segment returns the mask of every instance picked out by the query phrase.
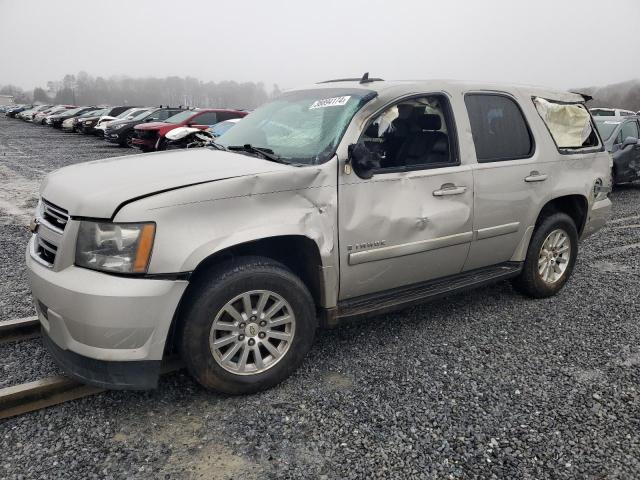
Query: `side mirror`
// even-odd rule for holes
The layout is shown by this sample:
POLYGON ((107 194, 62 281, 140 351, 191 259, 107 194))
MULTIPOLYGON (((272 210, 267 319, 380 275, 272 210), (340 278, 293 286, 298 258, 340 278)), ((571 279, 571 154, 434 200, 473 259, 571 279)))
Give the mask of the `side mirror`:
POLYGON ((639 141, 637 138, 631 136, 627 137, 626 137, 621 146, 622 150, 628 147, 629 146, 633 146, 638 145, 639 141))
POLYGON ((372 178, 374 171, 380 168, 380 158, 378 154, 369 150, 363 143, 349 144, 348 151, 348 161, 357 176, 363 179, 368 179, 372 178))

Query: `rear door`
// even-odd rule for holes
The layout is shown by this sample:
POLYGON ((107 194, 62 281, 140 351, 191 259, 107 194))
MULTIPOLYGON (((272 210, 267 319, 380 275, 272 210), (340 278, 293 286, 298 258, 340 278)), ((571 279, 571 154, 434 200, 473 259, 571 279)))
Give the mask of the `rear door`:
POLYGON ((500 92, 472 92, 465 95, 465 102, 469 118, 478 163, 473 166, 474 188, 474 239, 471 244, 469 257, 464 267, 465 271, 509 261, 526 232, 532 218, 536 216, 550 171, 537 153, 533 135, 521 107, 513 96, 500 92))

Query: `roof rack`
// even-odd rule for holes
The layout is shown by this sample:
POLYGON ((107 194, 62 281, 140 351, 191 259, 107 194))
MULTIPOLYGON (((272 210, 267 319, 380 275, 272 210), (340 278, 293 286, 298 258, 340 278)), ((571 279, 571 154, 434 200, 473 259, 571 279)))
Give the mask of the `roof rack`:
POLYGON ((348 78, 334 79, 318 82, 318 84, 328 83, 343 82, 349 82, 354 81, 358 82, 362 84, 369 83, 377 81, 385 81, 381 78, 369 78, 369 72, 366 72, 362 77, 358 78, 348 78))

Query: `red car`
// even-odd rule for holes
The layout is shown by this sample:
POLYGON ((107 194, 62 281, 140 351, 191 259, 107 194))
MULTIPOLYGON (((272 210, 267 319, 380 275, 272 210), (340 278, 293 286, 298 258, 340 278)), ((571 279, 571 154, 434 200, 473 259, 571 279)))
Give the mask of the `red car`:
POLYGON ((217 123, 222 121, 246 116, 247 112, 238 110, 222 109, 196 109, 194 110, 186 110, 166 119, 162 122, 155 122, 140 124, 135 126, 135 132, 136 136, 132 140, 132 146, 140 148, 144 152, 148 152, 156 150, 165 150, 167 142, 165 137, 166 133, 178 127, 187 126, 198 128, 204 130, 217 123))

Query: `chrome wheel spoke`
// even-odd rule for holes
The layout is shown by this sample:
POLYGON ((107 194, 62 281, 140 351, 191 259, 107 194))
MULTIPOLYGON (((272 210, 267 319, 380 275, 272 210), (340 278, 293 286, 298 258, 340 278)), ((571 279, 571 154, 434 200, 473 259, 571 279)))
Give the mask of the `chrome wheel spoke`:
POLYGON ((244 321, 242 315, 238 312, 234 306, 228 303, 224 308, 224 311, 228 314, 238 322, 240 322, 244 321))
POLYGON ((262 292, 260 295, 256 308, 257 315, 260 316, 263 314, 265 306, 269 298, 269 294, 266 292, 262 292))
POLYGON ((244 312, 243 313, 243 317, 246 319, 252 315, 253 311, 251 303, 251 297, 249 293, 243 295, 242 299, 244 312))
POLYGON ((259 348, 257 344, 253 349, 253 356, 255 364, 256 369, 259 371, 264 369, 264 365, 261 353, 259 348))
POLYGON ((273 315, 279 311, 280 311, 283 306, 284 302, 282 300, 278 300, 273 304, 265 314, 265 319, 270 319, 273 315))
POLYGON ((247 361, 249 353, 249 347, 245 345, 243 349, 242 353, 238 362, 238 369, 240 372, 244 372, 246 368, 247 364, 247 361))
POLYGON ((237 331, 237 326, 238 325, 225 322, 218 322, 216 325, 216 329, 220 331, 233 331, 233 332, 237 331))
POLYGON ((236 342, 232 347, 228 349, 222 357, 221 359, 224 363, 225 362, 229 361, 238 351, 243 345, 241 342, 236 342))
POLYGON ((213 344, 214 348, 218 349, 236 340, 236 336, 232 334, 218 339, 213 342, 213 344))
POLYGON ((271 331, 267 333, 268 337, 280 340, 290 340, 291 338, 291 334, 283 332, 275 331, 271 331))
POLYGON ((289 315, 284 315, 284 316, 269 320, 269 324, 268 324, 270 328, 286 324, 290 322, 291 320, 289 315))
POLYGON ((269 352, 276 360, 280 355, 280 353, 277 349, 272 343, 267 340, 262 342, 262 344, 269 352))

